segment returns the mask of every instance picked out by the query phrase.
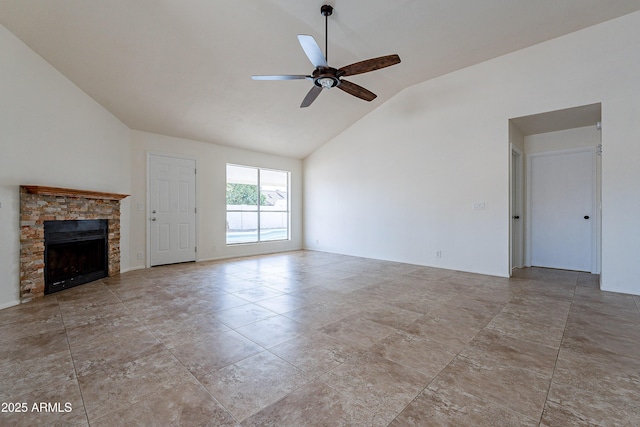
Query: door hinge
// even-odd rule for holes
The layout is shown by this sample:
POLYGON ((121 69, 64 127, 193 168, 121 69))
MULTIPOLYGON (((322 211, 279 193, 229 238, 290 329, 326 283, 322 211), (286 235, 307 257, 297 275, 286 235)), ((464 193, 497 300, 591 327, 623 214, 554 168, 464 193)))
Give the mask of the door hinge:
POLYGON ((198 207, 194 208, 194 213, 197 213, 197 208, 198 207))
POLYGON ((197 245, 194 249, 197 254, 197 245))
POLYGON ((197 174, 197 168, 194 168, 194 174, 197 174))

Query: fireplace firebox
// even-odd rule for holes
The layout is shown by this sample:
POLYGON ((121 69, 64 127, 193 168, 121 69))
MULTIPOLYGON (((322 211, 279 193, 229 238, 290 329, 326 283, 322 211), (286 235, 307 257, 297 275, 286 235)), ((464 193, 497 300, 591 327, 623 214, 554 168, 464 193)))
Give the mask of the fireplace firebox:
POLYGON ((65 289, 90 282, 108 276, 108 221, 104 219, 94 220, 76 220, 44 221, 44 238, 45 294, 50 294, 65 289))

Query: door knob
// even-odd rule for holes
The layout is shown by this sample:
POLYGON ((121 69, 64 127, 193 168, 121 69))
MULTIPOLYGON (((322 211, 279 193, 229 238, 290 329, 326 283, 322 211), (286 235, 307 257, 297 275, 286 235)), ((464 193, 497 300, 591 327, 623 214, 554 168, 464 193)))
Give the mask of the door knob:
POLYGON ((518 220, 519 218, 520 220, 520 216, 518 215, 514 215, 513 218, 514 219, 518 220))
POLYGON ((156 217, 152 217, 151 220, 152 221, 156 221, 156 217))
POLYGON ((589 215, 585 215, 584 218, 586 220, 587 220, 591 217, 589 215))

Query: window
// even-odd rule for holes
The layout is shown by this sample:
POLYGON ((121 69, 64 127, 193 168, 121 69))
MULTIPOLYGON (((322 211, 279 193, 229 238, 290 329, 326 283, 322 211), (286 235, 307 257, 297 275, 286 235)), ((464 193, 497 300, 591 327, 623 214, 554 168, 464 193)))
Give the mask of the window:
POLYGON ((289 239, 289 172, 264 169, 227 164, 227 175, 226 194, 227 216, 226 244, 250 243, 283 240, 289 239))

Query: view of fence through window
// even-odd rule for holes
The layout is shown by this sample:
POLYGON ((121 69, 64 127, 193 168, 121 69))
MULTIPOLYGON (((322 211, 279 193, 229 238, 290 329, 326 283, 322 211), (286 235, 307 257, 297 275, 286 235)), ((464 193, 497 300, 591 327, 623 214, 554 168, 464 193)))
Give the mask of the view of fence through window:
POLYGON ((226 240, 227 244, 249 243, 279 240, 287 240, 289 236, 289 202, 288 198, 289 172, 264 169, 227 164, 227 184, 226 189, 227 221, 226 240))

